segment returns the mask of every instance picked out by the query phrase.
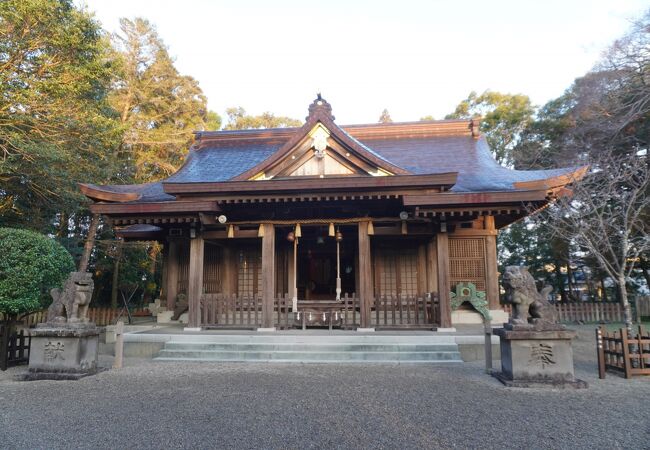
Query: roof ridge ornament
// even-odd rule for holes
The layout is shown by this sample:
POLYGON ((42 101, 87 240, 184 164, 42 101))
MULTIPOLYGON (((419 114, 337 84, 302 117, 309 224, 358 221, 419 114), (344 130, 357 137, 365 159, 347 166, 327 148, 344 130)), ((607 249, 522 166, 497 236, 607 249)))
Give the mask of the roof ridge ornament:
POLYGON ((309 109, 309 114, 306 118, 306 121, 308 121, 314 116, 319 113, 324 115, 328 118, 334 122, 335 118, 332 114, 332 108, 330 104, 326 100, 322 98, 321 93, 319 92, 316 99, 310 104, 309 109))

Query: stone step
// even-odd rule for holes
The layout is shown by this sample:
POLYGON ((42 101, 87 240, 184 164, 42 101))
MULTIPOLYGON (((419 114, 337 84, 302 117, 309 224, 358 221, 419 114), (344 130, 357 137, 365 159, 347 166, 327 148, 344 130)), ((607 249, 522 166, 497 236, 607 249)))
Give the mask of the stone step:
MULTIPOLYGON (((456 345, 455 336, 435 335, 380 335, 372 333, 368 334, 334 335, 312 335, 290 334, 260 333, 258 334, 209 334, 199 335, 195 334, 175 335, 167 342, 182 343, 228 343, 251 344, 255 343, 272 344, 377 344, 400 345, 414 344, 421 345, 432 345, 441 344, 456 345)), ((139 338, 145 338, 147 335, 139 335, 139 338)), ((149 336, 156 337, 154 334, 149 336)))
POLYGON ((344 352, 348 351, 379 352, 397 352, 401 351, 410 352, 425 352, 454 351, 458 350, 457 345, 453 344, 382 344, 360 343, 326 343, 322 344, 294 343, 215 343, 193 342, 168 342, 165 346, 165 350, 175 350, 179 351, 186 350, 219 351, 219 350, 246 351, 339 351, 344 352))
POLYGON ((362 351, 240 351, 236 350, 230 351, 226 350, 218 351, 192 350, 171 350, 163 349, 155 360, 180 361, 280 361, 305 362, 338 362, 342 361, 351 362, 426 362, 434 363, 439 362, 462 362, 459 351, 413 352, 395 351, 391 352, 383 351, 368 352, 362 351))

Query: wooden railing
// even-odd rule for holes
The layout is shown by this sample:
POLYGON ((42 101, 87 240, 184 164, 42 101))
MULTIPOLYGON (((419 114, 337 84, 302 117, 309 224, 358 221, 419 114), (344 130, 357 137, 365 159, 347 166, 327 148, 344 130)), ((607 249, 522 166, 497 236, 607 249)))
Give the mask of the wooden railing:
MULTIPOLYGON (((107 326, 115 323, 119 317, 127 317, 126 313, 123 309, 101 308, 89 308, 87 315, 90 321, 95 323, 98 326, 107 326)), ((45 323, 47 320, 47 310, 40 310, 23 317, 21 320, 23 327, 33 327, 40 323, 45 323)), ((131 310, 131 315, 142 315, 148 312, 148 308, 138 308, 131 310)), ((0 319, 2 319, 1 314, 0 319)))
MULTIPOLYGON (((605 322, 622 322, 624 319, 623 309, 619 303, 609 302, 571 302, 569 303, 557 303, 553 305, 558 313, 558 318, 561 323, 565 323, 582 322, 586 323, 590 322, 594 323, 605 322)), ((502 305, 503 310, 510 314, 512 313, 512 305, 502 305)))
POLYGON ((293 315, 291 311, 292 307, 292 300, 287 294, 283 295, 278 294, 277 298, 274 301, 274 305, 275 327, 279 329, 288 329, 293 327, 293 315))
POLYGON ((416 328, 421 327, 428 328, 432 327, 439 322, 439 304, 437 294, 429 294, 422 296, 395 295, 387 296, 379 296, 374 299, 372 318, 372 324, 376 327, 405 327, 416 328))
MULTIPOLYGON (((259 295, 244 296, 217 294, 203 294, 201 302, 201 326, 205 327, 242 328, 258 328, 262 326, 262 299, 259 295)), ((290 315, 291 301, 286 295, 279 296, 274 301, 274 327, 281 329, 287 329, 292 326, 291 313, 290 315)))
POLYGON ((201 301, 201 325, 205 327, 230 327, 257 328, 262 326, 262 299, 259 295, 244 296, 217 294, 203 294, 201 301))
POLYGON ((342 306, 342 323, 341 327, 345 329, 353 329, 359 326, 361 322, 360 309, 360 301, 355 293, 349 294, 345 293, 341 298, 342 306))
POLYGON ((650 375, 650 333, 643 331, 642 327, 638 328, 637 336, 633 338, 629 336, 626 328, 622 328, 617 332, 607 332, 603 327, 599 327, 596 332, 599 378, 605 378, 606 371, 609 370, 621 373, 627 378, 638 375, 650 375))

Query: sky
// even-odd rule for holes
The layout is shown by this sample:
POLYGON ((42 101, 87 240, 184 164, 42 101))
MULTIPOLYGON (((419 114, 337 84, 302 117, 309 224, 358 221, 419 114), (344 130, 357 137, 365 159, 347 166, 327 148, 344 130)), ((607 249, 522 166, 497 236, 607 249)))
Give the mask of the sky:
POLYGON ((575 79, 590 70, 610 44, 628 29, 631 22, 648 8, 647 0, 462 0, 391 0, 264 1, 154 0, 76 0, 77 4, 86 6, 110 33, 119 31, 119 17, 144 17, 155 25, 181 73, 196 78, 207 97, 209 108, 224 116, 227 107, 240 106, 252 115, 267 111, 304 120, 308 106, 319 91, 331 104, 338 124, 375 123, 385 107, 394 121, 412 121, 428 115, 441 119, 472 91, 488 90, 529 95, 535 105, 540 105, 562 94, 575 79))

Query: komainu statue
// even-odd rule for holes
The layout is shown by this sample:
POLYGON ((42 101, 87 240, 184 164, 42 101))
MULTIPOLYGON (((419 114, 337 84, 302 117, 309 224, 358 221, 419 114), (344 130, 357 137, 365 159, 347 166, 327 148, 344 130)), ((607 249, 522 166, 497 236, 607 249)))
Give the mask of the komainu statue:
POLYGON ((92 298, 94 284, 91 273, 85 272, 71 272, 65 283, 63 290, 56 288, 50 290, 50 294, 53 298, 53 302, 48 309, 47 323, 51 323, 87 323, 89 320, 87 316, 88 307, 92 298))
POLYGON ((512 317, 509 322, 513 325, 521 325, 532 324, 541 325, 558 323, 557 314, 554 307, 548 302, 547 297, 552 289, 550 286, 543 288, 541 292, 537 291, 534 280, 527 267, 523 266, 507 266, 502 278, 502 284, 506 291, 506 300, 513 305, 512 317))

